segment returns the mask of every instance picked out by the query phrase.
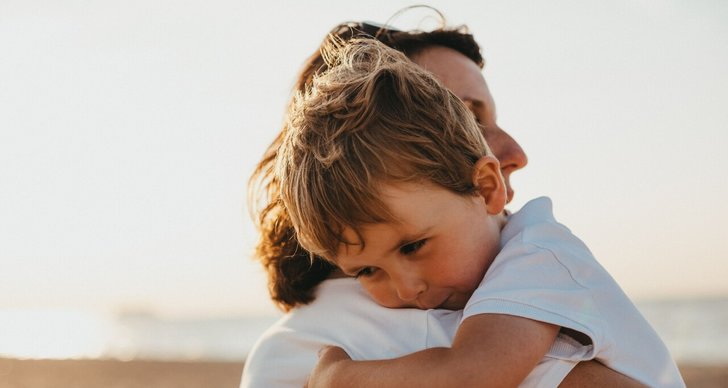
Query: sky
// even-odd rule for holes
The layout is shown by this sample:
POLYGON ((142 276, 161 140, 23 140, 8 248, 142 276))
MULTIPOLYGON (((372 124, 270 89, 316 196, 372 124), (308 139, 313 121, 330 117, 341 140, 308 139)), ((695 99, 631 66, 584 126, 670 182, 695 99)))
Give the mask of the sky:
MULTIPOLYGON (((324 1, 221 1, 2 0, 0 8, 0 310, 55 309, 107 312, 146 311, 168 316, 202 317, 273 313, 275 309, 268 300, 264 272, 251 256, 257 235, 246 207, 246 180, 278 129, 297 71, 331 27, 345 20, 385 21, 411 1, 328 2, 324 1)), ((556 217, 582 239, 634 300, 728 296, 728 240, 724 226, 728 220, 728 151, 728 71, 728 3, 720 1, 502 1, 428 2, 443 12, 451 25, 466 24, 482 46, 486 62, 484 73, 497 103, 498 123, 518 140, 529 156, 529 166, 511 177, 517 196, 509 207, 514 211, 530 199, 546 194, 553 199, 556 217)), ((413 12, 391 21, 396 28, 431 27, 431 13, 413 12)))

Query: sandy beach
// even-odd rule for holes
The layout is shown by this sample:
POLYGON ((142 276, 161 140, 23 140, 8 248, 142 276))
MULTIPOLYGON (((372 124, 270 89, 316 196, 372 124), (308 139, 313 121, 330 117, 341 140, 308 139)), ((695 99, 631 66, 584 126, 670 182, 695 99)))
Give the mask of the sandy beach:
POLYGON ((222 362, 172 362, 150 361, 80 360, 26 360, 0 359, 0 387, 5 388, 155 388, 215 388, 238 387, 242 371, 243 363, 222 362))
MULTIPOLYGON (((227 362, 181 362, 93 360, 30 360, 0 359, 0 388, 45 388, 49 387, 70 388, 130 388, 134 387, 155 388, 233 388, 238 387, 242 370, 243 363, 227 362)), ((703 388, 728 387, 728 365, 680 365, 688 387, 703 388)))

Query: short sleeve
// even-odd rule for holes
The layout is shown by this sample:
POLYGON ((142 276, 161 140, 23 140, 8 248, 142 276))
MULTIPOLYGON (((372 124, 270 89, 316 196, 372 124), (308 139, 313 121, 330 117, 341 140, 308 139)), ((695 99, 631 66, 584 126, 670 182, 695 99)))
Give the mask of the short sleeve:
MULTIPOLYGON (((562 262, 559 255, 579 254, 568 249, 556 252, 551 247, 522 242, 522 236, 517 236, 505 246, 491 266, 464 309, 463 319, 479 314, 492 313, 519 316, 572 329, 588 336, 594 344, 600 344, 604 333, 603 320, 592 296, 592 290, 581 285, 577 279, 582 274, 576 275, 569 263, 580 259, 576 256, 562 262)), ((589 347, 588 352, 579 344, 563 343, 552 348, 548 355, 559 358, 582 360, 593 356, 593 348, 589 347)))

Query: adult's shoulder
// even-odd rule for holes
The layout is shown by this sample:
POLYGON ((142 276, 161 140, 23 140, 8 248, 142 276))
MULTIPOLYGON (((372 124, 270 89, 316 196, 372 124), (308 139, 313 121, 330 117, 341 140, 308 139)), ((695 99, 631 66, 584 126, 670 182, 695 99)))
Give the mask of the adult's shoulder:
POLYGON ((241 382, 241 388, 266 387, 282 388, 287 387, 300 387, 304 385, 310 372, 316 363, 318 350, 324 345, 333 344, 341 346, 341 341, 345 336, 346 332, 341 325, 334 324, 333 316, 342 317, 358 314, 358 310, 347 308, 349 303, 359 304, 362 300, 359 285, 351 279, 333 279, 325 281, 319 285, 316 299, 308 305, 298 307, 287 313, 267 329, 258 339, 246 359, 241 382))
POLYGON ((378 305, 369 297, 356 280, 349 278, 325 280, 319 287, 315 300, 308 305, 299 307, 286 314, 269 328, 259 339, 246 360, 241 387, 285 387, 302 386, 317 360, 318 350, 325 345, 336 345, 342 347, 355 360, 392 358, 430 347, 450 345, 461 315, 460 311, 401 309, 390 309, 378 305))
POLYGON ((361 316, 368 313, 368 311, 375 307, 379 307, 366 293, 356 279, 350 278, 338 278, 324 281, 319 286, 316 292, 316 297, 310 304, 298 307, 293 310, 287 315, 286 319, 283 323, 288 326, 293 325, 297 327, 303 326, 307 327, 322 320, 330 321, 333 317, 330 314, 344 315, 348 317, 355 316, 361 316))
POLYGON ((392 309, 383 307, 374 302, 358 282, 353 278, 329 279, 322 283, 313 302, 292 311, 279 322, 277 331, 295 332, 297 337, 313 338, 335 344, 344 348, 353 359, 392 358, 431 346, 444 346, 450 344, 461 312, 434 310, 404 309, 392 309))

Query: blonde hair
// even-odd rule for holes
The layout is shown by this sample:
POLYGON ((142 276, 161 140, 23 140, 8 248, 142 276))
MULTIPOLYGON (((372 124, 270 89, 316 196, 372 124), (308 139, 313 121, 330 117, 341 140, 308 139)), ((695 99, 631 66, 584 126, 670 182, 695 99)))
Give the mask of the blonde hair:
POLYGON ((477 160, 490 152, 476 122, 467 107, 428 73, 399 52, 371 39, 355 39, 345 43, 333 37, 322 53, 329 70, 315 77, 309 88, 295 96, 287 114, 287 130, 276 158, 275 174, 279 182, 280 197, 288 213, 301 246, 312 254, 333 261, 341 243, 352 244, 341 236, 346 227, 352 228, 359 237, 357 244, 364 244, 357 227, 363 224, 396 221, 381 199, 378 188, 383 183, 429 181, 454 192, 466 195, 473 195, 472 171, 477 160))

